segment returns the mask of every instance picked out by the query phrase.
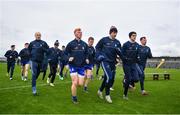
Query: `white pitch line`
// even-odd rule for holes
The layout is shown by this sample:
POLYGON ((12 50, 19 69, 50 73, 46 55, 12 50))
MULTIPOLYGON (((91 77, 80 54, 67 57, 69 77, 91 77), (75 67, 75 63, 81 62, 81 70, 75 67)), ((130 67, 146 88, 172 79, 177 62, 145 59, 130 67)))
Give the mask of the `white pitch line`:
MULTIPOLYGON (((10 87, 0 88, 0 90, 7 90, 14 89, 25 88, 33 86, 31 85, 23 85, 25 86, 20 86, 10 87)), ((66 84, 72 82, 70 81, 65 81, 67 82, 62 82, 61 83, 59 82, 55 84, 66 84)), ((36 86, 45 86, 49 84, 47 84, 39 84, 36 86)))

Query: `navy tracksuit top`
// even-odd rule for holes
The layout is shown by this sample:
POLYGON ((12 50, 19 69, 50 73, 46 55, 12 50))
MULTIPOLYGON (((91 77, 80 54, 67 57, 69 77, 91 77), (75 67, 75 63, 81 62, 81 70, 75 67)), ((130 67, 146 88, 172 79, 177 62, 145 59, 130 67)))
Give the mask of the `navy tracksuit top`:
POLYGON ((21 50, 19 54, 20 58, 21 56, 21 61, 29 61, 30 59, 30 53, 28 49, 29 48, 25 48, 21 50))
POLYGON ((62 57, 62 52, 59 48, 55 48, 53 47, 49 49, 47 55, 48 53, 48 62, 52 64, 58 64, 58 60, 62 57))
POLYGON ((114 40, 109 37, 104 37, 97 43, 96 48, 96 56, 97 54, 96 58, 101 55, 104 56, 104 60, 102 61, 112 62, 110 63, 116 64, 116 59, 118 54, 121 58, 122 60, 123 56, 121 50, 121 44, 119 40, 115 39, 114 40))
POLYGON ((5 56, 6 57, 8 62, 15 62, 16 60, 14 59, 18 58, 18 52, 14 50, 15 51, 9 50, 5 53, 4 57, 5 56))
POLYGON ((133 64, 138 62, 139 58, 139 52, 138 54, 139 44, 137 42, 131 43, 133 42, 128 41, 124 43, 122 48, 122 52, 125 58, 125 61, 124 59, 123 64, 133 64))
POLYGON ((44 58, 44 53, 47 52, 47 51, 49 47, 48 45, 45 41, 41 40, 36 40, 32 41, 29 45, 28 50, 29 48, 31 58, 29 58, 33 61, 37 62, 42 63, 42 62, 44 58))
POLYGON ((144 68, 145 68, 147 60, 147 58, 152 58, 152 55, 151 50, 148 46, 144 46, 140 45, 139 47, 139 51, 137 52, 139 52, 139 56, 140 58, 138 64, 142 65, 144 68))
POLYGON ((65 53, 68 57, 72 57, 74 58, 72 62, 69 62, 69 65, 77 67, 82 67, 86 64, 85 60, 88 59, 88 46, 84 41, 80 40, 77 40, 75 39, 71 41, 71 43, 70 41, 66 47, 65 52, 65 53))

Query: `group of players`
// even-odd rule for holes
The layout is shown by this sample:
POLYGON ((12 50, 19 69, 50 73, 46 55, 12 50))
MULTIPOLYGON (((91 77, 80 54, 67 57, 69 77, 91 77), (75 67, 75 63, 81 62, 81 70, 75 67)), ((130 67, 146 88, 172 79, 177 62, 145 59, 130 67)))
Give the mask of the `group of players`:
POLYGON ((118 57, 122 60, 122 64, 124 72, 123 87, 124 88, 123 99, 128 100, 127 92, 129 88, 135 88, 135 83, 140 81, 141 91, 142 95, 147 95, 147 93, 144 89, 144 72, 146 64, 147 58, 151 58, 152 56, 150 48, 146 44, 147 40, 145 36, 140 38, 141 46, 136 41, 137 32, 130 32, 128 41, 124 43, 122 47, 120 41, 116 38, 118 31, 116 27, 112 26, 109 31, 109 36, 103 38, 99 40, 95 48, 93 47, 94 39, 93 37, 88 37, 88 44, 82 40, 82 33, 81 28, 76 28, 74 31, 75 39, 67 44, 66 49, 63 45, 63 50, 58 49, 59 43, 57 39, 55 42, 54 47, 50 48, 46 42, 41 39, 41 33, 36 31, 35 36, 35 40, 29 43, 25 43, 25 48, 21 50, 19 54, 15 49, 15 45, 11 45, 11 50, 8 50, 5 55, 7 58, 7 75, 9 75, 11 81, 15 65, 16 58, 21 57, 22 73, 22 80, 27 80, 28 70, 30 64, 32 75, 32 91, 33 95, 37 95, 36 85, 36 81, 41 71, 43 71, 45 76, 46 71, 47 67, 47 63, 49 63, 50 71, 49 76, 48 74, 47 83, 54 87, 53 83, 56 75, 59 62, 60 62, 60 79, 63 79, 63 68, 68 65, 71 78, 72 82, 71 88, 72 100, 74 104, 78 104, 77 94, 77 90, 78 86, 84 86, 84 91, 88 92, 88 85, 93 75, 93 70, 94 64, 101 65, 104 72, 103 79, 102 83, 97 93, 100 99, 104 99, 103 92, 105 88, 105 99, 108 103, 112 103, 110 92, 114 83, 116 72, 116 67, 118 57))

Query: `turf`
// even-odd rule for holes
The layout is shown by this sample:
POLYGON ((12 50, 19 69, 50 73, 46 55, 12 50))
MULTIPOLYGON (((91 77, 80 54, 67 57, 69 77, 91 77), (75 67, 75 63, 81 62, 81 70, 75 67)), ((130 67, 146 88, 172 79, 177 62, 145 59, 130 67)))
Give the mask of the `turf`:
MULTIPOLYGON (((6 75, 6 64, 1 62, 0 67, 0 114, 8 114, 12 113, 19 114, 23 114, 27 113, 32 114, 36 113, 39 114, 93 114, 118 114, 129 113, 127 114, 135 113, 139 114, 142 113, 161 114, 165 113, 170 114, 174 113, 175 114, 180 114, 180 69, 162 69, 156 70, 152 68, 147 68, 146 72, 150 73, 153 72, 163 72, 165 71, 171 74, 171 80, 164 80, 163 77, 159 80, 154 81, 151 76, 146 76, 145 85, 145 89, 149 92, 149 96, 143 96, 140 94, 139 83, 136 84, 137 89, 133 92, 129 92, 129 99, 130 100, 126 101, 122 99, 123 92, 122 85, 122 81, 123 75, 122 68, 118 67, 117 69, 117 73, 115 82, 114 87, 115 90, 111 92, 112 99, 114 104, 109 104, 102 100, 97 97, 97 91, 101 83, 101 81, 96 78, 93 79, 89 85, 89 93, 83 92, 82 88, 78 88, 78 96, 79 104, 74 105, 71 100, 71 93, 70 91, 71 83, 69 75, 64 81, 60 81, 57 76, 55 82, 55 87, 51 87, 46 84, 46 80, 42 81, 42 73, 39 77, 37 81, 37 89, 40 96, 32 96, 31 89, 31 72, 29 72, 29 78, 27 82, 22 81, 20 75, 20 66, 16 66, 14 74, 14 78, 11 82, 6 75)), ((100 70, 100 74, 103 74, 102 70, 100 70)))

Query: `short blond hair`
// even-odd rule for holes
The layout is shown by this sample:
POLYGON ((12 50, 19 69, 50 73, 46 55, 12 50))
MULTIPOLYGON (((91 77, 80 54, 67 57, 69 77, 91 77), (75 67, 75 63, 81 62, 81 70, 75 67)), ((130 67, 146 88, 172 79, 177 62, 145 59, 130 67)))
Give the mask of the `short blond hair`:
POLYGON ((35 36, 39 34, 40 35, 42 34, 39 32, 35 32, 35 36))
POLYGON ((81 31, 81 28, 75 28, 74 31, 75 34, 77 31, 81 31))

